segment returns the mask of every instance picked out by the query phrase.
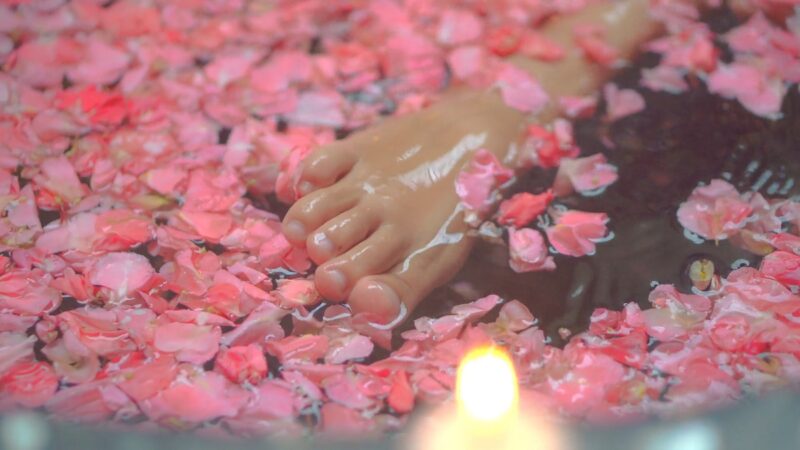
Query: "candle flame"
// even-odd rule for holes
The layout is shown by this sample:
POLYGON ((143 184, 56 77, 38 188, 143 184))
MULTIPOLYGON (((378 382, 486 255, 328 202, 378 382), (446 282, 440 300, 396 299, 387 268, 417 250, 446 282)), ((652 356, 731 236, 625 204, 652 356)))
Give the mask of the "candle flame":
POLYGON ((518 404, 519 393, 516 374, 512 361, 506 352, 496 347, 480 347, 469 352, 462 361, 458 369, 456 381, 456 397, 459 411, 469 419, 484 422, 493 422, 515 414, 518 404))
POLYGON ((507 352, 498 347, 486 346, 469 351, 458 367, 455 394, 456 399, 455 412, 452 404, 447 404, 421 419, 420 425, 413 435, 410 448, 422 450, 517 450, 561 450, 565 448, 560 430, 550 422, 545 412, 532 403, 530 395, 524 401, 520 399, 520 391, 514 365, 507 352))

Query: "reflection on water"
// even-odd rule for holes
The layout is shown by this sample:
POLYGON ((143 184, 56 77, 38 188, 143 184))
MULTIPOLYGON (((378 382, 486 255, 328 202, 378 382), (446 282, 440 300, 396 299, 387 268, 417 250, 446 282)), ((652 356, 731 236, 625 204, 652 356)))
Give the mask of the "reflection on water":
MULTIPOLYGON (((444 314, 457 302, 496 292, 507 300, 518 299, 529 307, 554 343, 562 342, 557 331, 561 326, 576 332, 585 329, 592 311, 598 307, 620 309, 625 302, 636 301, 646 307, 648 294, 654 283, 672 283, 685 293, 691 289, 690 268, 696 260, 713 265, 717 273, 724 276, 735 266, 758 263, 757 257, 730 245, 727 241, 695 243, 686 238, 676 218, 676 209, 698 183, 717 178, 727 179, 741 191, 758 190, 767 197, 796 195, 800 165, 800 96, 795 86, 784 103, 784 118, 775 122, 755 117, 736 103, 711 96, 698 81, 692 92, 676 96, 642 91, 648 106, 644 112, 624 119, 609 127, 596 118, 577 124, 576 135, 584 156, 601 151, 619 168, 620 179, 603 194, 595 197, 572 196, 561 201, 570 209, 607 212, 610 217, 610 228, 617 236, 610 242, 599 245, 595 256, 579 258, 556 256, 557 270, 516 275, 509 267, 506 247, 483 242, 479 244, 464 268, 449 285, 439 289, 415 312, 415 316, 444 314)), ((516 191, 540 192, 551 185, 554 173, 534 169, 515 187, 516 191)), ((624 87, 636 87, 638 69, 650 62, 646 55, 639 65, 620 75, 615 81, 624 87)))

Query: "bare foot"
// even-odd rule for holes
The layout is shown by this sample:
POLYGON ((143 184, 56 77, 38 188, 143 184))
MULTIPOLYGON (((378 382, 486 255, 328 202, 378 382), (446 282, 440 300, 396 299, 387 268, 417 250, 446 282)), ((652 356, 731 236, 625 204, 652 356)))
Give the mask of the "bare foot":
POLYGON ((448 280, 458 269, 471 248, 472 240, 466 233, 468 228, 458 207, 459 199, 454 188, 457 174, 476 149, 485 148, 497 155, 509 154, 509 148, 521 134, 524 123, 522 114, 504 106, 494 94, 466 94, 435 105, 421 112, 387 121, 317 151, 304 161, 301 174, 301 190, 311 192, 303 197, 292 207, 284 220, 284 233, 293 244, 305 246, 310 256, 319 266, 314 277, 319 293, 331 300, 348 300, 353 310, 373 312, 386 322, 399 315, 401 303, 411 309, 433 288, 448 280))
MULTIPOLYGON (((456 177, 475 150, 484 147, 508 165, 514 157, 513 149, 525 126, 525 116, 504 105, 496 93, 472 93, 455 95, 419 113, 389 120, 316 151, 302 163, 299 187, 304 196, 294 204, 284 219, 284 233, 293 244, 306 247, 310 256, 319 266, 315 274, 315 284, 322 296, 335 301, 348 301, 354 312, 374 313, 376 321, 386 323, 398 317, 404 309, 411 310, 433 289, 445 282, 456 273, 469 253, 474 239, 469 235, 454 187, 456 177)), ((575 26, 588 24, 607 27, 607 40, 619 50, 621 57, 629 57, 641 41, 657 30, 647 16, 647 0, 628 0, 598 4, 571 17, 554 21, 545 28, 544 34, 562 45, 567 52, 566 58, 552 65, 524 60, 514 62, 538 78, 545 89, 553 95, 582 95, 596 90, 607 76, 606 71, 587 62, 579 50, 572 46, 572 31, 575 26)), ((540 114, 539 121, 553 120, 553 109, 540 114)))

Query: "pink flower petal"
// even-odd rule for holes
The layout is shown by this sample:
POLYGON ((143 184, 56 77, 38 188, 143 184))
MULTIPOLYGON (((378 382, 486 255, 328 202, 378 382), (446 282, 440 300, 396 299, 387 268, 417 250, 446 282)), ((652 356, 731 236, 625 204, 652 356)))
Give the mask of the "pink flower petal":
POLYGON ((520 273, 541 270, 555 270, 555 263, 552 257, 548 255, 548 251, 541 232, 528 228, 523 228, 518 230, 511 228, 509 232, 510 267, 516 272, 520 273))
POLYGON ((733 186, 722 180, 712 180, 709 185, 697 187, 692 193, 687 201, 681 204, 677 214, 681 225, 704 238, 713 240, 726 239, 745 226, 745 221, 752 211, 752 207, 740 198, 739 194, 733 186))
POLYGON ((39 167, 41 172, 36 180, 38 185, 48 190, 53 197, 53 201, 57 204, 62 203, 66 205, 70 205, 74 204, 84 196, 87 190, 85 186, 81 183, 73 167, 65 157, 62 156, 57 158, 48 159, 42 162, 39 167))
POLYGON ((474 13, 468 10, 456 9, 452 8, 444 11, 441 17, 436 39, 442 44, 447 45, 458 45, 473 41, 482 35, 483 22, 474 13))
POLYGON ((536 320, 527 307, 517 300, 513 300, 507 303, 500 309, 497 323, 507 330, 516 332, 524 330, 534 325, 536 320))
POLYGON ((573 159, 563 159, 560 164, 554 183, 553 190, 557 196, 565 196, 571 194, 573 190, 582 193, 603 188, 615 182, 618 177, 616 167, 607 163, 606 157, 599 153, 588 157, 573 159))
POLYGON ((0 377, 0 393, 4 398, 3 402, 9 402, 29 408, 41 407, 55 393, 58 386, 58 378, 50 365, 44 362, 24 361, 14 365, 0 377))
POLYGON ((341 364, 347 361, 361 359, 369 357, 372 353, 374 348, 374 344, 368 337, 358 334, 352 333, 336 339, 334 339, 330 342, 330 346, 325 357, 325 362, 329 364, 341 364))
POLYGON ((566 211, 558 215, 553 226, 549 227, 545 230, 549 241, 555 250, 562 254, 575 257, 594 254, 596 241, 603 238, 608 234, 606 224, 608 219, 605 213, 593 213, 577 211, 566 211))
POLYGON ((10 370, 16 363, 28 360, 33 356, 33 347, 36 340, 35 337, 29 336, 19 333, 4 332, 0 334, 0 362, 0 374, 10 370))
POLYGON ((325 336, 305 335, 299 337, 291 336, 278 340, 268 341, 265 346, 268 352, 276 357, 282 362, 296 359, 308 361, 315 361, 323 357, 329 349, 329 339, 325 336))
POLYGON ((313 306, 320 302, 322 299, 317 291, 313 281, 309 280, 298 280, 283 280, 279 281, 277 289, 272 293, 281 305, 285 307, 301 306, 313 306))
POLYGON ((232 347, 219 353, 215 363, 217 368, 230 380, 235 383, 241 383, 246 381, 253 385, 258 385, 261 380, 266 376, 267 370, 267 362, 261 349, 256 345, 252 344, 247 346, 232 347))
POLYGON ((211 359, 217 353, 221 334, 219 326, 172 322, 157 326, 155 330, 153 345, 157 350, 175 354, 176 360, 202 364, 211 359))
POLYGON ((756 67, 740 63, 726 64, 721 65, 709 76, 708 83, 709 91, 727 98, 735 98, 746 108, 756 115, 769 118, 775 118, 779 115, 784 97, 786 93, 786 86, 782 80, 770 77, 762 70, 756 67))
POLYGON ((653 91, 659 92, 660 91, 676 94, 687 91, 689 87, 684 77, 684 73, 679 69, 667 66, 661 65, 651 69, 644 69, 642 72, 642 78, 641 85, 653 91))
POLYGON ((98 40, 92 39, 87 45, 84 59, 78 64, 68 71, 67 75, 75 82, 90 84, 109 84, 116 81, 120 78, 130 62, 131 58, 127 53, 98 40))
POLYGON ((205 212, 197 211, 186 211, 184 210, 180 212, 180 217, 188 224, 201 236, 212 241, 219 241, 230 229, 232 225, 232 220, 230 214, 205 212))
POLYGON ((415 402, 415 395, 412 387, 409 382, 408 377, 405 371, 398 371, 395 375, 393 383, 386 402, 397 412, 402 414, 409 412, 413 409, 415 402))
POLYGON ((475 154, 469 166, 459 174, 456 183, 456 191, 464 205, 482 215, 494 202, 495 189, 513 177, 513 171, 503 166, 495 155, 484 149, 480 149, 475 154))
POLYGON ((535 114, 542 110, 549 102, 549 97, 538 82, 532 78, 526 72, 511 65, 506 65, 498 74, 496 83, 499 87, 505 104, 522 112, 535 114))
POLYGON ((576 27, 574 31, 575 41, 578 46, 582 49, 586 57, 596 63, 603 65, 610 66, 619 59, 618 51, 607 42, 605 38, 605 30, 591 25, 576 27))
POLYGON ((498 222, 503 225, 509 225, 520 228, 530 223, 538 216, 544 212, 554 197, 552 191, 549 190, 540 194, 533 194, 525 192, 516 194, 509 199, 502 202, 499 208, 499 213, 498 222))
POLYGON ((594 114, 598 101, 596 95, 583 97, 563 96, 559 98, 559 104, 561 109, 568 118, 587 118, 594 114))
POLYGON ((643 97, 637 92, 631 89, 619 89, 615 83, 608 83, 603 90, 607 106, 606 107, 607 112, 606 116, 609 121, 615 121, 627 116, 637 113, 645 109, 645 102, 643 97))
POLYGON ((247 392, 229 382, 225 377, 213 372, 203 372, 192 375, 189 379, 177 381, 154 397, 143 402, 142 409, 153 420, 159 421, 172 420, 178 422, 198 423, 221 417, 234 417, 245 404, 248 398, 247 392))
POLYGON ((110 253, 98 259, 91 269, 89 280, 92 284, 110 289, 113 293, 113 298, 121 300, 126 298, 146 283, 155 272, 146 258, 140 254, 130 253, 110 253))
POLYGON ((776 251, 766 256, 762 261, 760 269, 764 274, 773 278, 788 286, 800 286, 800 256, 783 251, 776 251))

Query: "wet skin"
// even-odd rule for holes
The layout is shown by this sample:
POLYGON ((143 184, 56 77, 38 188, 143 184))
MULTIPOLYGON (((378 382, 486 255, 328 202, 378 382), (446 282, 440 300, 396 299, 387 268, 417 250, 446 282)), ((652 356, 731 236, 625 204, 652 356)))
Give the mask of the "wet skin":
MULTIPOLYGON (((290 209, 283 222, 284 232, 293 245, 305 247, 318 266, 314 281, 320 293, 331 301, 347 301, 355 313, 371 313, 376 323, 392 322, 414 307, 433 289, 449 280, 460 268, 474 243, 454 188, 457 175, 478 148, 485 148, 509 166, 513 166, 518 142, 528 119, 546 124, 556 117, 556 111, 548 107, 533 119, 505 106, 497 93, 452 89, 439 103, 418 113, 388 120, 316 151, 302 163, 298 187, 302 196, 290 209)), ((574 27, 588 24, 605 28, 608 41, 625 60, 632 56, 639 43, 657 33, 659 27, 647 17, 647 0, 628 0, 596 4, 575 15, 555 20, 545 26, 543 34, 562 46, 567 56, 556 63, 544 63, 518 58, 513 63, 532 74, 555 101, 560 95, 583 95, 595 92, 610 75, 609 70, 590 63, 571 42, 574 27)))

